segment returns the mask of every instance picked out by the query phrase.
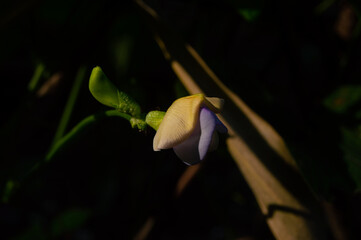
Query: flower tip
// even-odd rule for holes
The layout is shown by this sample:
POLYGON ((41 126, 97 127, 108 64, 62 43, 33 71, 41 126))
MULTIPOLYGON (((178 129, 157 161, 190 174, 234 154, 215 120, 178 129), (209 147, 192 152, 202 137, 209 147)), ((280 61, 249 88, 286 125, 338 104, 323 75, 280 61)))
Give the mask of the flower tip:
POLYGON ((159 137, 156 135, 158 134, 156 134, 153 140, 153 150, 156 151, 160 151, 161 150, 158 145, 159 145, 159 137))

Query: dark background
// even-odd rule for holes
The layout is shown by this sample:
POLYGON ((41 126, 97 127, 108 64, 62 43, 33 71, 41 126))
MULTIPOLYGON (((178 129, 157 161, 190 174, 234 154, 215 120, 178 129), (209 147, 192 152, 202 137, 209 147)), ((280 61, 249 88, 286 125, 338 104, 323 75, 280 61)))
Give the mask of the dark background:
MULTIPOLYGON (((166 110, 174 100, 187 94, 163 56, 144 20, 132 1, 107 1, 33 0, 29 1, 5 1, 0 10, 0 72, 1 76, 0 179, 1 194, 0 219, 0 239, 133 239, 150 216, 156 221, 147 239, 274 239, 253 196, 237 167, 228 153, 223 138, 217 151, 210 155, 190 184, 179 198, 174 197, 176 183, 186 167, 171 150, 153 153, 152 144, 154 132, 150 127, 143 133, 131 128, 128 121, 118 118, 106 118, 98 121, 47 163, 34 170, 33 166, 42 161, 50 148, 79 69, 85 69, 85 74, 66 128, 66 132, 87 116, 107 109, 92 97, 87 86, 91 68, 100 65, 112 82, 135 99, 146 113, 152 110, 166 110)), ((361 208, 360 190, 361 186, 361 75, 360 6, 357 2, 329 0, 319 1, 275 1, 249 0, 207 1, 154 0, 146 2, 157 11, 166 24, 197 50, 217 76, 278 131, 285 140, 296 160, 306 181, 319 201, 332 204, 341 229, 346 233, 341 239, 358 239, 361 208)))

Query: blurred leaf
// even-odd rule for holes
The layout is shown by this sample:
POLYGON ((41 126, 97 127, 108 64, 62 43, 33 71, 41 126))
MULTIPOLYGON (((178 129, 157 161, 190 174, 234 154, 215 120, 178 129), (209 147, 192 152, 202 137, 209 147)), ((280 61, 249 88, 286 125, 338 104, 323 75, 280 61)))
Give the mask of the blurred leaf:
POLYGON ((324 105, 330 110, 336 113, 340 114, 344 113, 361 100, 361 86, 358 85, 354 86, 351 85, 347 86, 343 86, 337 89, 327 97, 324 100, 324 105))
POLYGON ((320 14, 327 10, 330 6, 335 3, 335 0, 324 0, 316 6, 314 10, 316 14, 320 14))
POLYGON ((122 36, 118 37, 111 47, 111 51, 113 55, 115 67, 122 77, 127 71, 130 63, 131 54, 133 50, 134 40, 131 35, 127 35, 125 34, 122 36))
POLYGON ((343 151, 344 155, 344 159, 348 167, 349 172, 353 180, 355 181, 356 185, 356 191, 360 191, 361 189, 361 131, 357 132, 358 131, 351 131, 345 128, 343 128, 341 132, 342 132, 342 140, 341 147, 343 151))
POLYGON ((361 119, 361 110, 357 110, 359 111, 356 111, 355 116, 356 119, 361 119))
POLYGON ((66 211, 57 217, 53 222, 51 228, 52 235, 55 237, 58 237, 63 234, 71 232, 81 227, 88 220, 90 216, 90 212, 89 210, 79 209, 71 209, 66 211))
POLYGON ((361 12, 361 2, 357 0, 350 0, 347 2, 351 3, 351 4, 358 14, 361 12))
POLYGON ((39 8, 39 12, 38 16, 42 18, 48 23, 59 25, 64 24, 65 21, 71 16, 71 12, 74 8, 76 6, 76 2, 68 0, 63 1, 59 1, 57 0, 55 1, 44 1, 44 2, 39 8))
POLYGON ((230 137, 226 140, 230 152, 253 192, 263 213, 267 217, 267 221, 274 235, 278 239, 326 239, 326 234, 319 204, 316 200, 301 176, 294 160, 281 137, 273 128, 273 127, 254 112, 233 92, 222 83, 192 47, 182 42, 178 36, 161 21, 157 13, 142 1, 138 0, 136 2, 145 16, 147 22, 155 33, 155 38, 163 53, 173 70, 191 94, 203 93, 209 96, 216 96, 224 99, 226 103, 220 117, 229 130, 230 137))
POLYGON ((35 239, 40 240, 44 240, 48 239, 43 227, 39 221, 36 221, 32 222, 31 226, 18 236, 12 239, 15 240, 31 240, 35 239))
POLYGON ((244 9, 240 8, 242 9, 238 9, 239 14, 244 17, 244 19, 248 21, 249 22, 254 22, 259 16, 261 12, 259 9, 250 9, 246 8, 244 9))
POLYGON ((16 185, 16 183, 12 180, 8 180, 6 183, 3 195, 2 201, 5 203, 7 203, 10 197, 12 192, 16 185))
POLYGON ((44 64, 40 63, 36 66, 33 76, 28 85, 28 90, 31 92, 33 92, 36 88, 37 87, 40 80, 44 72, 45 68, 44 64))
POLYGON ((228 0, 228 1, 235 9, 245 20, 249 22, 253 22, 257 20, 260 15, 265 4, 263 0, 257 0, 253 1, 249 0, 242 1, 232 0, 228 0))
POLYGON ((133 99, 123 92, 119 91, 115 85, 108 79, 100 67, 95 67, 92 71, 89 81, 89 89, 94 98, 95 98, 101 103, 107 106, 112 107, 123 113, 129 114, 135 117, 139 117, 141 112, 140 106, 136 103, 133 99))
POLYGON ((176 96, 176 98, 179 98, 184 97, 188 95, 188 93, 183 84, 177 79, 177 81, 175 81, 174 85, 174 89, 176 96))

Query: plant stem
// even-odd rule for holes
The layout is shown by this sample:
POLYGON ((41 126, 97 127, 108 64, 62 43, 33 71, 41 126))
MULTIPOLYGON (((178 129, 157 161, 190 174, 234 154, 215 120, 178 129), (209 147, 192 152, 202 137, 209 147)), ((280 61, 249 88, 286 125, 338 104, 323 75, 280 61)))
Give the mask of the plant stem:
POLYGON ((82 66, 83 67, 80 67, 75 78, 75 80, 68 99, 66 104, 61 118, 57 129, 53 140, 52 146, 53 146, 57 143, 60 138, 62 138, 66 129, 72 113, 78 95, 80 91, 80 88, 84 79, 86 71, 86 67, 82 66))
POLYGON ((31 92, 33 92, 37 87, 39 83, 40 79, 44 72, 45 68, 44 64, 40 63, 36 66, 36 68, 32 77, 28 85, 28 90, 31 92))
POLYGON ((129 121, 130 121, 131 117, 130 115, 123 113, 121 113, 116 110, 108 110, 108 111, 97 114, 91 115, 85 118, 77 124, 74 128, 52 145, 52 146, 46 156, 45 159, 46 162, 50 161, 63 147, 71 141, 88 127, 96 122, 100 119, 106 117, 116 116, 121 117, 129 121))

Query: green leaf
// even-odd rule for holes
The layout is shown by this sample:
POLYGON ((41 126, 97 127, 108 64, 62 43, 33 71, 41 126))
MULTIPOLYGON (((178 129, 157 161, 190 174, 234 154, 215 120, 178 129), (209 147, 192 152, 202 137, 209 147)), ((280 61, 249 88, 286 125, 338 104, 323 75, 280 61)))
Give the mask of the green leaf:
POLYGON ((341 147, 343 151, 343 156, 348 168, 351 178, 353 179, 356 184, 356 191, 360 191, 361 189, 361 134, 356 131, 352 131, 344 128, 343 130, 342 128, 342 140, 341 147))
POLYGON ((261 0, 244 0, 240 1, 236 0, 227 0, 229 3, 238 13, 240 15, 248 22, 254 22, 257 20, 265 6, 265 1, 261 0))
POLYGON ((115 85, 110 81, 99 66, 93 68, 89 81, 89 89, 94 98, 95 98, 101 103, 107 106, 112 107, 123 113, 130 114, 131 116, 138 117, 140 116, 141 111, 140 107, 133 99, 123 92, 119 91, 115 85))
POLYGON ((340 114, 344 113, 361 100, 361 86, 357 85, 358 86, 346 85, 348 86, 343 86, 337 89, 326 98, 325 99, 323 103, 324 103, 325 107, 334 112, 340 114))
POLYGON ((259 17, 260 13, 261 13, 259 9, 252 9, 246 8, 244 9, 238 9, 239 14, 247 21, 250 22, 254 22, 259 17))
POLYGON ((57 217, 53 222, 51 230, 52 230, 52 235, 56 237, 57 237, 65 233, 67 233, 75 230, 82 226, 86 221, 89 218, 90 214, 89 210, 77 209, 70 209, 72 210, 68 210, 57 217))
POLYGON ((8 202, 11 195, 11 194, 16 186, 16 185, 15 181, 11 180, 8 180, 6 183, 2 199, 3 202, 6 203, 8 202))
POLYGON ((163 119, 165 114, 165 112, 159 111, 150 111, 146 116, 146 120, 145 118, 146 123, 150 126, 155 130, 157 131, 159 127, 159 126, 163 119))

